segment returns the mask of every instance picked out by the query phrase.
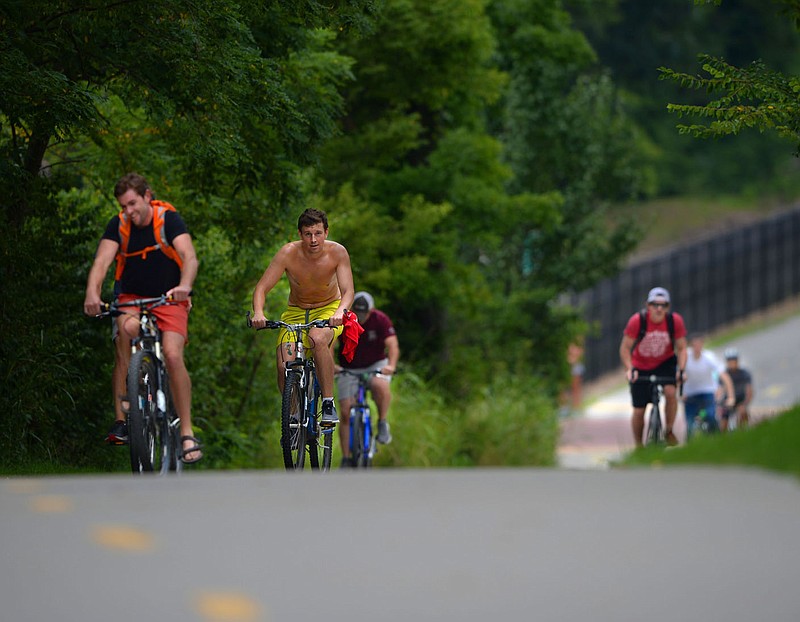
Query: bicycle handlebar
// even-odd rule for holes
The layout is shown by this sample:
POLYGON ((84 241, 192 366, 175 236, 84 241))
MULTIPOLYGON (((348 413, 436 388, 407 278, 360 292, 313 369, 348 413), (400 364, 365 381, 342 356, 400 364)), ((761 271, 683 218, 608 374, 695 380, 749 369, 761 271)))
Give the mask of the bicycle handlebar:
MULTIPOLYGON (((292 324, 287 323, 280 320, 266 320, 266 325, 263 327, 257 327, 256 330, 285 328, 291 332, 295 332, 299 330, 310 328, 324 328, 329 327, 329 319, 320 319, 318 320, 314 320, 308 323, 292 324)), ((246 315, 246 320, 248 328, 253 328, 253 325, 249 310, 246 315)))
POLYGON ((657 376, 652 374, 650 375, 640 375, 634 380, 630 381, 631 384, 638 383, 645 383, 643 382, 658 384, 666 384, 670 383, 677 382, 676 377, 662 376, 657 376))
POLYGON ((130 307, 136 307, 143 309, 151 310, 159 306, 176 303, 173 297, 162 294, 161 296, 135 299, 125 302, 119 302, 117 299, 110 303, 101 303, 101 313, 94 317, 118 316, 122 314, 121 308, 130 307))
POLYGON ((655 384, 662 385, 675 383, 679 388, 679 395, 683 396, 683 390, 684 382, 675 377, 665 376, 658 376, 654 374, 648 375, 637 375, 636 379, 630 382, 630 384, 641 383, 646 383, 644 382, 655 384))
POLYGON ((391 378, 391 375, 383 374, 382 372, 375 370, 364 372, 359 373, 348 370, 348 369, 343 368, 337 371, 335 375, 343 374, 352 376, 356 377, 367 376, 372 376, 384 378, 391 378))

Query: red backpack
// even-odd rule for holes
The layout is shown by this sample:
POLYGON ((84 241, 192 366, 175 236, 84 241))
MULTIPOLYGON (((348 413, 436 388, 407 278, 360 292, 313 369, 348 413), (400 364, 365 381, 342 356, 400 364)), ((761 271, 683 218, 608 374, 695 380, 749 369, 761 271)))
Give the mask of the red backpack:
POLYGON ((153 251, 160 250, 169 258, 174 261, 182 268, 182 260, 176 250, 168 242, 165 230, 165 215, 167 211, 176 211, 173 205, 159 200, 154 200, 150 202, 153 209, 153 225, 156 244, 131 253, 127 252, 131 228, 130 220, 123 210, 119 215, 120 222, 119 226, 120 248, 116 258, 117 263, 115 277, 117 281, 121 279, 127 257, 142 255, 142 259, 146 259, 148 253, 153 251))

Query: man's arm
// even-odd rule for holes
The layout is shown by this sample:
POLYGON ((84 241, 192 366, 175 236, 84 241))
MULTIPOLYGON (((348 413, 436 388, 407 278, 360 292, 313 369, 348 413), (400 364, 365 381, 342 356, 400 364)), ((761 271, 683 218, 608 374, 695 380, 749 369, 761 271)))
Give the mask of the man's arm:
POLYGON ((84 313, 91 316, 100 314, 100 307, 102 303, 101 296, 102 285, 107 273, 109 267, 116 257, 119 247, 118 243, 109 239, 102 239, 99 244, 92 267, 91 267, 87 281, 84 305, 84 313))
POLYGON ((191 293, 194 281, 198 271, 199 264, 191 237, 187 232, 178 236, 172 241, 172 245, 178 253, 182 260, 181 277, 179 285, 166 292, 167 296, 171 296, 177 301, 187 300, 191 293))
POLYGON ((623 335, 619 351, 620 359, 625 369, 626 377, 629 381, 633 381, 632 358, 632 352, 631 351, 634 344, 634 339, 627 335, 623 335))
POLYGON ((677 360, 677 368, 682 382, 683 380, 683 373, 685 370, 687 359, 688 350, 687 347, 687 341, 685 337, 682 337, 675 340, 675 348, 677 360))
POLYGON ((275 255, 256 285, 253 294, 253 316, 252 320, 254 327, 260 328, 266 326, 266 319, 264 310, 266 302, 266 296, 274 287, 278 282, 286 270, 288 251, 289 245, 284 245, 275 255))
POLYGON ((725 400, 726 406, 731 407, 735 404, 735 390, 731 376, 727 371, 723 371, 720 376, 720 380, 725 394, 725 400))
POLYGON ((381 373, 392 375, 396 370, 396 369, 400 354, 399 341, 396 335, 391 335, 385 339, 384 343, 387 351, 388 364, 381 370, 381 373))
POLYGON ((336 274, 341 297, 339 306, 334 314, 329 320, 332 326, 336 326, 341 325, 343 318, 344 310, 350 308, 354 299, 355 292, 350 259, 349 254, 344 246, 338 244, 339 252, 336 274))

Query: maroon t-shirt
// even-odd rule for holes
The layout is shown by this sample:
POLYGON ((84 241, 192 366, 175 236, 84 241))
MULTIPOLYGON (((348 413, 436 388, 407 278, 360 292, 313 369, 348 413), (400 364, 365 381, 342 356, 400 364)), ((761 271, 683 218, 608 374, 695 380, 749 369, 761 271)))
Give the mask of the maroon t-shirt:
POLYGON ((339 352, 339 363, 343 368, 357 369, 366 368, 386 357, 385 339, 396 334, 394 327, 389 317, 382 311, 375 308, 363 325, 364 331, 361 335, 352 362, 347 362, 339 352))

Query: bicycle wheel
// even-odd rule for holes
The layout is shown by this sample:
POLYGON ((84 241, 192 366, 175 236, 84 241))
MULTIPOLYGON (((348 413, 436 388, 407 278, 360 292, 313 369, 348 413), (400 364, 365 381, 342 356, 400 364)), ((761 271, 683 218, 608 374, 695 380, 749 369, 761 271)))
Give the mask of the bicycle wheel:
POLYGON ((364 446, 363 441, 363 429, 362 408, 354 405, 350 410, 351 440, 351 458, 353 467, 357 468, 361 466, 363 455, 364 446))
POLYGON ((654 445, 662 443, 664 439, 659 405, 655 402, 651 408, 648 428, 647 443, 654 445))
POLYGON ((131 465, 133 473, 152 472, 166 472, 169 467, 169 432, 164 415, 159 417, 158 379, 157 361, 152 352, 139 350, 133 354, 130 363, 127 382, 129 406, 128 423, 131 465))
POLYGON ((307 401, 309 412, 307 416, 307 420, 309 424, 309 433, 307 433, 307 448, 309 455, 309 462, 312 470, 319 470, 320 466, 319 451, 319 443, 330 445, 330 438, 325 435, 321 434, 320 420, 321 416, 321 394, 314 370, 311 367, 308 371, 307 396, 307 401))
POLYGON ((285 469, 290 470, 302 470, 304 466, 307 440, 306 435, 306 428, 304 424, 305 398, 301 385, 301 378, 299 373, 291 373, 286 376, 282 404, 281 429, 281 443, 285 469))
POLYGON ((164 388, 167 400, 167 424, 166 428, 168 432, 168 453, 169 461, 168 470, 172 472, 181 472, 183 468, 183 462, 181 459, 183 448, 180 439, 180 420, 175 410, 169 386, 168 376, 164 376, 164 388))

